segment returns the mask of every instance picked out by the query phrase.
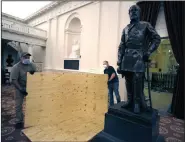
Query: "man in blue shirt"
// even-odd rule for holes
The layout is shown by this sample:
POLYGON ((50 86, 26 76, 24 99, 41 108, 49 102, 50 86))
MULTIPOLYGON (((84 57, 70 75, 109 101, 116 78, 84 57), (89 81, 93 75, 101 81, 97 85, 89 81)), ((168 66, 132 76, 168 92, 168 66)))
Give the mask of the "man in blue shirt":
POLYGON ((103 63, 104 69, 105 67, 104 72, 104 74, 108 74, 108 87, 109 93, 108 91, 109 99, 109 106, 115 105, 114 104, 114 100, 113 93, 114 91, 117 100, 117 104, 118 103, 121 101, 119 93, 119 80, 115 70, 112 66, 109 65, 108 61, 104 61, 103 63))

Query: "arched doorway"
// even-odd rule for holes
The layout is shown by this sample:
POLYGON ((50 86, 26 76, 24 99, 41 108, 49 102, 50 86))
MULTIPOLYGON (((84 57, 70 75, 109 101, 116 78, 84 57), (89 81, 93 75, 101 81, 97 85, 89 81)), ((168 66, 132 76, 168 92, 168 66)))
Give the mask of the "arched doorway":
POLYGON ((66 69, 79 69, 79 65, 81 56, 80 52, 81 34, 82 25, 81 27, 81 21, 78 14, 77 13, 73 13, 68 19, 65 26, 65 53, 64 68, 66 69), (68 62, 67 65, 68 64, 66 68, 65 68, 66 62, 68 62), (73 64, 73 68, 72 66, 73 64), (70 66, 72 67, 69 67, 70 66))

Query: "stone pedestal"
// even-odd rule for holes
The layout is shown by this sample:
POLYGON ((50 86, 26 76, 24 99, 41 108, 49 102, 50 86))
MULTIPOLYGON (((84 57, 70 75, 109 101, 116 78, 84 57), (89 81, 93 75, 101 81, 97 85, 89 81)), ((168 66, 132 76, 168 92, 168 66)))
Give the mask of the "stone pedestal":
POLYGON ((64 69, 78 70, 79 70, 79 68, 80 60, 78 59, 72 59, 68 58, 70 59, 65 59, 64 62, 64 69))
POLYGON ((152 110, 151 112, 147 112, 139 114, 134 114, 134 113, 120 107, 124 104, 123 103, 119 103, 109 108, 108 113, 105 114, 105 121, 104 130, 95 136, 91 141, 94 142, 104 142, 102 141, 111 142, 164 142, 164 138, 161 136, 159 136, 159 116, 157 110, 153 109, 152 110))
POLYGON ((11 73, 12 67, 7 67, 4 69, 7 69, 9 73, 11 73))

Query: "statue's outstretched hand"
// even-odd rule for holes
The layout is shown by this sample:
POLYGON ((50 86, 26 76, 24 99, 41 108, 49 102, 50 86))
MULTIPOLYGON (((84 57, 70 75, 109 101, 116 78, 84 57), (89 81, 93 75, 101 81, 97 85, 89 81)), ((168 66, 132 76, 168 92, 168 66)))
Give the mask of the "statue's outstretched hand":
POLYGON ((121 64, 118 60, 117 65, 118 66, 122 65, 121 64))
POLYGON ((124 76, 124 74, 121 70, 119 66, 117 69, 117 73, 122 75, 122 79, 124 76))
POLYGON ((121 70, 119 66, 118 65, 117 72, 119 74, 121 74, 121 70))

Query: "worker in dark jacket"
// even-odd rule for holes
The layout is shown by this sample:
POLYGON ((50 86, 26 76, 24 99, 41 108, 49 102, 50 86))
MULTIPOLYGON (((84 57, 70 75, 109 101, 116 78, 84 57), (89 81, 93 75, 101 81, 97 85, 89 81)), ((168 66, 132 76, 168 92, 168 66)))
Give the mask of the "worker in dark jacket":
POLYGON ((104 74, 108 74, 108 80, 107 85, 108 83, 108 90, 109 102, 109 106, 115 105, 114 104, 114 100, 113 93, 114 91, 117 100, 117 104, 118 103, 121 101, 119 93, 119 80, 117 74, 115 70, 112 66, 109 65, 108 61, 104 61, 103 64, 104 68, 105 68, 104 70, 104 74))
POLYGON ((15 98, 15 102, 16 108, 15 106, 16 112, 16 120, 17 120, 16 124, 16 128, 18 129, 22 129, 24 127, 23 116, 23 112, 22 107, 24 99, 24 97, 28 94, 26 90, 27 78, 27 73, 34 74, 34 73, 36 70, 36 66, 32 63, 30 61, 30 56, 32 55, 26 52, 23 52, 21 55, 21 57, 20 62, 19 62, 12 67, 11 76, 11 81, 13 85, 14 85, 16 90, 15 98))
POLYGON ((151 54, 157 49, 159 45, 161 40, 160 37, 156 31, 151 25, 150 23, 142 21, 140 21, 140 12, 141 14, 140 8, 136 5, 132 5, 129 10, 130 22, 123 30, 121 40, 118 51, 118 59, 117 63, 118 67, 118 73, 125 77, 128 100, 127 104, 122 107, 127 108, 131 108, 136 113, 140 113, 141 110, 146 110, 147 106, 146 104, 143 89, 144 91, 144 74, 146 69, 145 64, 148 60, 151 54))

